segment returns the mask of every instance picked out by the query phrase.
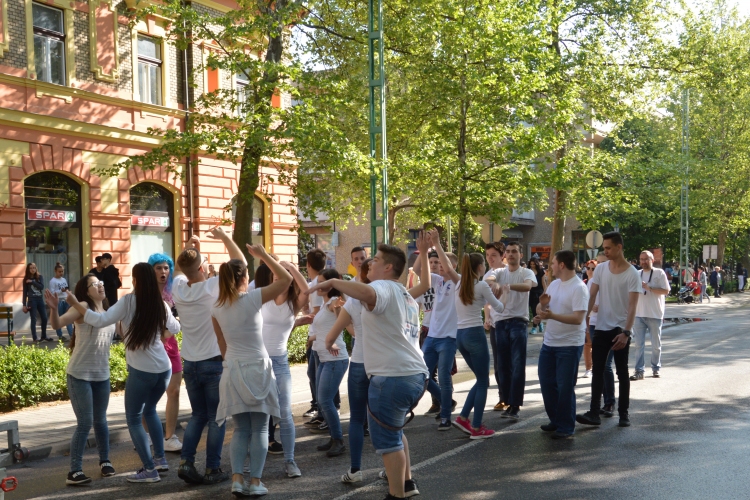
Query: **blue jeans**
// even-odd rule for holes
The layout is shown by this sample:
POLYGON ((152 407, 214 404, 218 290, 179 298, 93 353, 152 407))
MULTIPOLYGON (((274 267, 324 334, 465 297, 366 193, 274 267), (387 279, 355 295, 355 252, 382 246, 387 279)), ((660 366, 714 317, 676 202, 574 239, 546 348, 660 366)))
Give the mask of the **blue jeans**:
POLYGON ((439 386, 431 378, 427 388, 433 398, 440 401, 440 415, 441 419, 450 419, 452 403, 452 396, 453 390, 451 372, 457 348, 456 339, 448 337, 444 338, 438 338, 427 336, 422 347, 425 363, 430 374, 437 366, 439 386))
POLYGON ((505 399, 505 403, 511 406, 522 406, 523 402, 525 386, 525 375, 527 351, 528 329, 528 321, 520 318, 511 318, 505 320, 501 320, 496 323, 495 328, 497 338, 496 343, 499 351, 498 366, 500 371, 501 391, 505 399))
POLYGON ((349 366, 348 383, 348 391, 350 411, 349 437, 350 451, 350 462, 351 468, 361 468, 362 453, 364 442, 364 427, 367 417, 367 401, 370 382, 365 371, 364 364, 360 363, 351 362, 349 366))
POLYGON ((153 460, 154 457, 160 458, 164 457, 164 438, 162 424, 156 412, 156 405, 166 391, 167 386, 171 377, 171 368, 161 373, 151 373, 138 370, 128 365, 128 374, 125 391, 125 412, 129 433, 144 467, 152 471, 155 467, 153 460), (146 421, 155 451, 152 457, 146 433, 141 422, 142 417, 146 421))
POLYGON ((404 425, 408 411, 417 403, 424 393, 426 375, 422 373, 403 377, 391 377, 375 376, 371 377, 368 392, 368 400, 369 408, 372 414, 368 416, 371 439, 377 454, 383 455, 399 451, 404 449, 402 438, 404 425), (394 430, 381 426, 372 416, 373 414, 381 423, 400 430, 394 430))
MULTIPOLYGON (((317 381, 319 367, 321 363, 317 351, 311 351, 311 356, 313 363, 314 374, 312 378, 313 384, 314 384, 312 388, 314 401, 312 405, 313 406, 320 410, 319 398, 317 394, 318 390, 317 381)), ((337 410, 340 406, 340 394, 338 389, 334 398, 334 404, 337 410)), ((323 412, 319 412, 319 415, 324 418, 323 412)), ((311 366, 308 363, 308 372, 311 366)))
POLYGON ((206 468, 215 469, 220 467, 221 456, 226 427, 223 423, 220 427, 216 421, 216 415, 219 402, 219 384, 223 370, 222 361, 210 359, 196 362, 184 360, 183 365, 183 376, 192 410, 192 414, 184 435, 181 459, 191 463, 195 462, 196 451, 204 428, 208 425, 206 445, 206 468))
POLYGON ((661 338, 662 320, 657 318, 636 317, 633 327, 633 339, 635 346, 635 372, 645 372, 645 340, 647 330, 650 334, 652 351, 651 356, 651 365, 652 371, 658 372, 661 366, 661 338))
POLYGON ((557 426, 557 432, 568 435, 573 435, 575 428, 576 401, 575 388, 580 359, 584 346, 551 347, 543 343, 538 360, 538 376, 546 412, 552 424, 557 426))
POLYGON ((36 328, 37 314, 41 320, 41 340, 46 339, 47 317, 45 306, 45 303, 42 297, 30 297, 28 305, 29 309, 32 336, 33 340, 37 340, 36 328))
POLYGON ((285 461, 290 462, 294 462, 294 456, 296 433, 292 415, 291 397, 292 389, 292 381, 288 358, 288 353, 280 356, 270 356, 275 377, 279 397, 280 415, 279 421, 281 441, 283 448, 285 461))
POLYGON ((100 462, 109 461, 109 434, 106 414, 110 396, 110 380, 98 381, 90 381, 78 379, 68 374, 67 379, 67 387, 72 407, 76 416, 77 426, 71 439, 70 450, 70 472, 82 471, 82 460, 89 433, 93 424, 99 454, 100 462))
MULTIPOLYGON (((70 307, 68 303, 64 300, 60 300, 58 304, 58 314, 60 317, 68 311, 70 307)), ((73 335, 73 325, 69 323, 66 327, 69 337, 73 335)), ((62 329, 58 329, 56 332, 58 338, 62 338, 63 334, 62 329)))
POLYGON ((347 370, 349 361, 347 360, 320 362, 316 376, 318 384, 317 389, 318 408, 322 411, 326 422, 329 425, 331 438, 334 439, 343 440, 343 434, 339 415, 336 408, 334 400, 344 376, 347 370))
POLYGON ((500 378, 498 366, 498 362, 499 352, 497 348, 495 329, 495 327, 491 325, 489 332, 492 354, 494 377, 498 390, 498 401, 503 402, 503 398, 501 388, 500 378))
POLYGON ((478 326, 469 328, 457 330, 457 346, 467 364, 475 375, 476 382, 469 392, 461 414, 462 418, 467 418, 473 407, 474 413, 472 427, 479 428, 482 424, 483 414, 489 386, 489 369, 490 357, 484 326, 478 326))
POLYGON ((230 459, 233 474, 243 474, 244 461, 249 451, 250 459, 250 478, 261 478, 266 459, 268 448, 268 426, 269 414, 257 412, 246 412, 232 415, 234 426, 234 430, 230 446, 230 459))
POLYGON ((317 409, 316 386, 316 376, 317 368, 315 352, 311 349, 308 349, 306 354, 308 365, 307 374, 309 382, 311 394, 311 406, 313 409, 317 409))

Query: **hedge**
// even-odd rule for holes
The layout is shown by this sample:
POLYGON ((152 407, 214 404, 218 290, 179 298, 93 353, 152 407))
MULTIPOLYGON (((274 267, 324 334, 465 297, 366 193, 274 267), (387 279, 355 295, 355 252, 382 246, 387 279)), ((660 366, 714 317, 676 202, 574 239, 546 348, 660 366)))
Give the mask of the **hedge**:
MULTIPOLYGON (((49 349, 39 348, 33 345, 18 345, 12 344, 6 348, 0 348, 0 411, 4 412, 11 411, 45 402, 68 399, 66 368, 70 358, 70 350, 60 342, 55 348, 49 349)), ((118 342, 112 345, 110 353, 110 375, 111 389, 115 391, 124 389, 127 376, 127 368, 124 345, 118 342)), ((293 330, 288 343, 289 358, 291 363, 306 362, 306 347, 308 327, 304 326, 293 330)), ((180 346, 182 339, 180 333, 176 337, 180 346)))

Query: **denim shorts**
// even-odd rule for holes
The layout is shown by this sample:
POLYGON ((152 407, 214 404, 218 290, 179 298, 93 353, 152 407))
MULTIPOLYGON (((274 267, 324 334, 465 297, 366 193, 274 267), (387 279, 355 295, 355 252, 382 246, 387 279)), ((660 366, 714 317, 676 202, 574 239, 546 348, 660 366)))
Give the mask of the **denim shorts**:
POLYGON ((382 423, 399 430, 392 430, 382 426, 368 413, 370 436, 377 454, 381 455, 399 451, 404 449, 402 440, 403 430, 400 429, 405 423, 408 412, 419 400, 424 392, 426 375, 422 373, 413 375, 400 377, 391 377, 375 376, 371 377, 368 393, 368 403, 370 412, 382 423))

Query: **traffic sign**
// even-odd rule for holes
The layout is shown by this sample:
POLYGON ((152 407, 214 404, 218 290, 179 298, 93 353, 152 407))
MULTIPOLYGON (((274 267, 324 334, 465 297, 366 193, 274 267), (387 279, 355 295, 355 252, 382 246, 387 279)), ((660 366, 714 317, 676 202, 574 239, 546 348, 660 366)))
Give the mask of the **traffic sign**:
POLYGON ((602 233, 596 230, 591 230, 586 236, 585 240, 588 247, 593 248, 598 248, 602 245, 603 241, 603 237, 602 233))

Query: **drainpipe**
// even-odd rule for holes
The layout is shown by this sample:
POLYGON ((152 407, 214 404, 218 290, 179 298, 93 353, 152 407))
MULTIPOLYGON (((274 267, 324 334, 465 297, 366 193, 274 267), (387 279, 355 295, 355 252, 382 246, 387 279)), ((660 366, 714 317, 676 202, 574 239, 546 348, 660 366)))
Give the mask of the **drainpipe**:
MULTIPOLYGON (((194 192, 193 179, 193 173, 190 156, 186 156, 185 163, 185 171, 187 179, 188 214, 189 220, 188 227, 189 239, 195 234, 194 214, 194 203, 193 196, 194 192)), ((189 90, 188 55, 192 56, 192 43, 183 50, 183 69, 184 77, 183 81, 184 93, 185 119, 184 125, 186 132, 189 126, 190 112, 189 113, 190 105, 189 90)), ((190 4, 184 1, 182 6, 186 7, 190 4)), ((185 22, 183 18, 183 29, 185 26, 185 22)))

